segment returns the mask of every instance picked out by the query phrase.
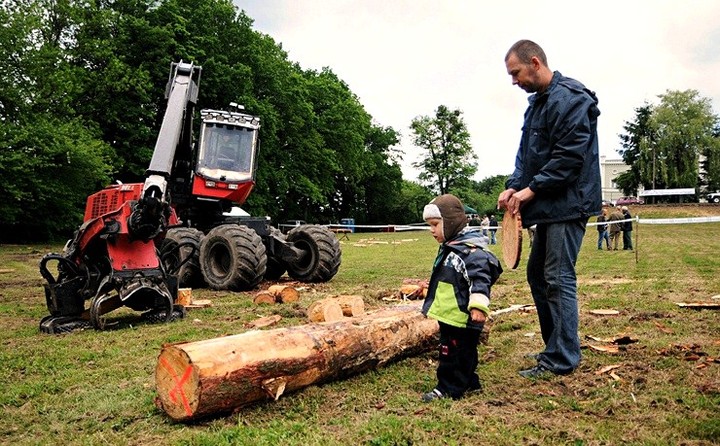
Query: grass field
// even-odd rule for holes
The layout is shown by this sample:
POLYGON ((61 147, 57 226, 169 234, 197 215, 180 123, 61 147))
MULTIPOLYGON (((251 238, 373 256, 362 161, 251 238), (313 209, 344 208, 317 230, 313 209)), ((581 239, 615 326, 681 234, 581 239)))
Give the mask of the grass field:
MULTIPOLYGON (((253 294, 194 290, 194 298, 213 300, 211 308, 191 310, 183 321, 155 325, 135 323, 130 312, 118 330, 99 332, 90 330, 55 337, 38 333, 38 321, 47 314, 37 261, 47 252, 61 250, 60 246, 0 246, 0 390, 0 444, 175 445, 477 445, 720 445, 720 311, 681 309, 676 302, 719 302, 720 284, 720 223, 677 225, 640 225, 636 252, 596 250, 596 228, 589 227, 578 263, 580 318, 580 334, 584 345, 609 345, 586 337, 605 339, 628 336, 638 341, 611 353, 584 348, 582 365, 572 375, 534 381, 521 378, 516 371, 532 364, 523 355, 540 350, 542 345, 535 313, 511 312, 493 319, 489 343, 480 347, 482 361, 479 370, 486 391, 457 401, 419 402, 419 396, 434 386, 435 352, 409 358, 369 373, 284 395, 279 401, 256 404, 238 411, 189 425, 174 423, 154 405, 154 369, 163 343, 206 339, 246 331, 243 324, 264 315, 281 314, 280 326, 305 324, 304 309, 317 298, 338 294, 362 294, 369 309, 392 304, 379 298, 394 293, 405 278, 427 279, 437 245, 427 232, 353 234, 343 244, 343 263, 337 276, 330 283, 305 285, 298 303, 260 307, 250 303, 253 294), (618 316, 598 316, 590 312, 596 309, 618 309, 618 316), (357 243, 371 237, 376 243, 357 243)), ((506 271, 492 292, 492 310, 532 302, 524 275, 527 242, 519 269, 506 271)), ((720 215, 720 207, 659 208, 639 206, 630 210, 644 218, 720 215)))

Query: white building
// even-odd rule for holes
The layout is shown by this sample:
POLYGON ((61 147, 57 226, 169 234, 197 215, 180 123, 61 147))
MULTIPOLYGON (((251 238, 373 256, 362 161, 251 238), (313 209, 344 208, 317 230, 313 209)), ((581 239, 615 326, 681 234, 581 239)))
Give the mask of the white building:
POLYGON ((601 185, 602 187, 602 199, 613 202, 624 195, 618 188, 615 179, 622 173, 630 170, 630 166, 626 164, 622 159, 607 159, 606 156, 600 156, 601 185))

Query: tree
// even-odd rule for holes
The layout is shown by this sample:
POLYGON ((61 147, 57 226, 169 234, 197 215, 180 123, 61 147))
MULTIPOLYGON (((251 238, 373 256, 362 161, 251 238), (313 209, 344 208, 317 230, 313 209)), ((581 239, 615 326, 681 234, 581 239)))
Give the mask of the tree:
POLYGON ((650 126, 650 119, 653 109, 652 105, 645 103, 644 105, 635 109, 635 119, 631 122, 626 121, 623 127, 627 133, 619 135, 622 148, 618 151, 625 163, 631 167, 628 171, 621 173, 615 180, 616 185, 622 190, 624 195, 632 196, 637 195, 638 190, 641 185, 649 189, 643 181, 643 176, 647 173, 640 168, 648 165, 647 155, 648 153, 647 147, 655 140, 654 132, 650 126))
POLYGON ((676 91, 669 91, 659 97, 661 102, 655 106, 646 104, 636 109, 635 120, 624 125, 626 133, 620 135, 622 149, 618 151, 631 169, 616 178, 616 183, 625 194, 634 195, 641 186, 646 189, 685 188, 696 188, 706 185, 720 185, 720 148, 717 136, 718 117, 712 113, 710 100, 700 96, 696 90, 676 91), (702 165, 705 171, 702 175, 698 168, 702 165))
MULTIPOLYGON (((181 60, 203 66, 198 108, 225 109, 231 101, 241 104, 261 119, 261 143, 255 190, 243 207, 253 215, 268 215, 276 221, 295 218, 321 223, 348 216, 387 221, 381 203, 402 199, 402 175, 393 150, 400 136, 391 128, 377 126, 348 86, 329 69, 303 71, 271 37, 251 29, 253 21, 228 0, 122 0, 87 2, 76 0, 8 0, 0 4, 0 82, 0 175, 11 179, 0 186, 0 228, 32 222, 38 237, 66 236, 80 224, 85 198, 114 180, 141 181, 149 163, 166 106, 165 91, 170 63, 181 60), (37 205, 18 205, 32 199, 37 205)), ((5 231, 10 236, 19 232, 5 231)))
POLYGON ((103 140, 96 124, 77 117, 75 107, 82 99, 82 80, 77 69, 68 63, 67 52, 74 42, 73 34, 81 14, 72 2, 20 1, 0 3, 0 16, 7 26, 0 27, 0 73, 5 86, 0 93, 0 176, 5 180, 0 185, 0 238, 5 241, 45 240, 70 236, 81 220, 87 195, 108 183, 113 166, 114 152, 103 140))
POLYGON ((436 110, 434 117, 423 116, 413 119, 410 127, 413 133, 413 143, 426 152, 419 161, 412 163, 413 167, 420 169, 419 179, 429 184, 434 191, 444 195, 454 187, 467 183, 477 169, 475 162, 477 158, 470 144, 470 135, 462 118, 462 113, 459 109, 451 110, 441 104, 436 110))
POLYGON ((398 224, 408 224, 421 222, 424 208, 434 197, 434 194, 427 188, 415 182, 406 180, 402 180, 400 198, 391 202, 387 202, 386 206, 388 216, 386 221, 398 224))
POLYGON ((720 124, 713 130, 713 139, 704 154, 704 159, 701 164, 702 167, 705 173, 705 183, 707 191, 720 191, 720 124))
POLYGON ((657 170, 655 187, 678 188, 697 187, 699 183, 699 160, 717 141, 712 135, 719 119, 712 113, 711 102, 708 98, 702 98, 696 90, 668 91, 660 97, 661 103, 654 111, 650 119, 656 138, 653 150, 657 170))

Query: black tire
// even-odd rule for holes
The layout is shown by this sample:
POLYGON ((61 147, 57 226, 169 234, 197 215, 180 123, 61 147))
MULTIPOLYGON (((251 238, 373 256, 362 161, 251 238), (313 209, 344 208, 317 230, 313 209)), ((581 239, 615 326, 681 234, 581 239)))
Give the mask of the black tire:
MULTIPOLYGON (((278 258, 268 255, 267 260, 267 267, 266 272, 264 278, 266 280, 276 280, 280 278, 287 270, 285 264, 278 258)), ((270 232, 271 235, 284 241, 286 238, 284 234, 277 228, 271 227, 270 232)))
POLYGON ((306 253, 297 263, 287 265, 288 273, 291 278, 305 282, 327 282, 335 276, 341 263, 341 253, 340 244, 335 234, 325 227, 317 225, 303 225, 290 230, 287 235, 287 241, 306 253))
POLYGON ((261 238, 256 232, 247 227, 231 224, 214 227, 203 239, 200 245, 200 264, 204 279, 210 288, 217 290, 246 290, 254 288, 262 279, 266 272, 267 262, 266 250, 261 238))
POLYGON ((713 203, 720 203, 720 197, 714 197, 712 200, 713 203))
POLYGON ((180 287, 201 288, 205 286, 199 260, 199 247, 204 234, 195 228, 171 228, 167 233, 161 248, 161 252, 163 252, 174 244, 184 244, 180 249, 180 257, 172 259, 171 263, 175 261, 175 265, 192 253, 192 257, 181 267, 177 274, 180 287), (187 246, 188 243, 193 246, 187 246))

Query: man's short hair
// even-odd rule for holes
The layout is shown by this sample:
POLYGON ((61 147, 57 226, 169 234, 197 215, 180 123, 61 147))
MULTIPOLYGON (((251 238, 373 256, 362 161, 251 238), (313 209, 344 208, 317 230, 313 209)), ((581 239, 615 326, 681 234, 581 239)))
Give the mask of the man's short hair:
POLYGON ((532 57, 536 57, 541 61, 543 65, 548 66, 547 58, 545 53, 541 47, 535 42, 528 40, 519 40, 509 49, 505 57, 506 62, 512 54, 516 54, 521 63, 530 65, 532 57))

